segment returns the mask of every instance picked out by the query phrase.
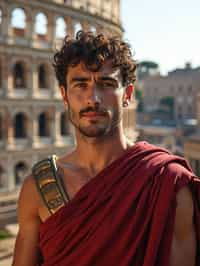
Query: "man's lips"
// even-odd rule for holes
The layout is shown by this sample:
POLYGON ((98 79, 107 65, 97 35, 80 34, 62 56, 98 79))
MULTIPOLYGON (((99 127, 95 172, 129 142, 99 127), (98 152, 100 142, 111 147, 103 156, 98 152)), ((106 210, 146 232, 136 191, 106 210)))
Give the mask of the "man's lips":
POLYGON ((93 112, 88 112, 84 114, 82 114, 82 116, 87 117, 92 117, 90 118, 95 117, 100 117, 105 116, 105 113, 93 112))

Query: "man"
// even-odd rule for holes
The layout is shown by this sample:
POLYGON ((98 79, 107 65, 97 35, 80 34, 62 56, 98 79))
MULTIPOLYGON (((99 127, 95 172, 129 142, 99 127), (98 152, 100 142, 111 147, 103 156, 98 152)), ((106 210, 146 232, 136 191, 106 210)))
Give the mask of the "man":
POLYGON ((129 45, 117 38, 108 38, 102 34, 95 36, 91 33, 79 32, 74 40, 65 38, 63 47, 54 56, 54 66, 65 106, 69 114, 69 118, 75 129, 76 145, 74 151, 60 158, 55 158, 46 164, 40 163, 33 168, 33 174, 26 178, 21 191, 18 210, 19 230, 16 242, 13 266, 34 266, 38 265, 59 266, 75 265, 84 266, 125 266, 129 265, 140 266, 195 266, 200 265, 200 203, 200 182, 194 175, 185 160, 172 155, 167 151, 144 142, 133 144, 128 143, 123 133, 122 122, 123 109, 127 107, 130 101, 135 79, 136 64, 132 57, 129 45), (52 177, 51 163, 58 177, 57 182, 60 186, 60 190, 54 187, 56 183, 52 177), (38 261, 42 256, 42 262, 38 261), (47 182, 49 186, 45 188, 47 182))

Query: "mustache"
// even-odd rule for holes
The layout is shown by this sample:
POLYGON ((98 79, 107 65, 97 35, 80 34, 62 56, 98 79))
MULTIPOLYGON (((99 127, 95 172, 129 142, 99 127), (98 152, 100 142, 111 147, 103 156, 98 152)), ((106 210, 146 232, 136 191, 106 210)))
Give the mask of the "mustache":
POLYGON ((105 108, 93 107, 88 107, 86 108, 81 110, 80 112, 80 116, 82 116, 87 113, 90 112, 100 113, 100 114, 104 115, 108 113, 108 112, 105 108))

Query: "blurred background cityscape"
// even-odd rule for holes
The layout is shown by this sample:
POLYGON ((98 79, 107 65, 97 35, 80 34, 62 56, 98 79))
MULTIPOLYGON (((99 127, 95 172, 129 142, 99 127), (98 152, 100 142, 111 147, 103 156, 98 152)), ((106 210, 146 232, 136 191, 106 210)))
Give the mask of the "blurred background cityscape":
MULTIPOLYGON (((129 0, 68 0, 64 1, 58 0, 15 0, 0 0, 0 265, 4 266, 11 265, 11 261, 14 239, 17 230, 16 221, 17 200, 21 184, 26 176, 30 174, 32 165, 37 161, 51 154, 60 155, 71 150, 74 146, 73 131, 64 108, 59 90, 52 66, 52 58, 55 50, 59 48, 65 35, 73 36, 81 29, 99 33, 103 32, 108 35, 120 35, 130 42, 136 54, 138 64, 137 81, 135 85, 135 94, 129 108, 124 112, 123 121, 125 132, 128 138, 134 141, 145 140, 149 142, 166 148, 175 154, 186 157, 189 161, 196 175, 200 175, 200 62, 196 58, 197 53, 195 49, 200 41, 199 35, 195 40, 195 35, 187 34, 187 27, 183 26, 180 36, 184 37, 179 53, 177 48, 177 60, 169 46, 169 41, 173 42, 175 48, 179 37, 179 31, 176 35, 177 39, 169 40, 166 25, 168 23, 172 23, 172 16, 166 11, 162 18, 156 7, 156 1, 154 6, 150 6, 142 1, 140 6, 129 0), (194 47, 187 44, 189 38, 194 47), (154 28, 152 31, 150 21, 154 23, 154 28), (163 29, 159 24, 159 20, 163 22, 163 29), (184 44, 190 51, 185 52, 184 44), (167 18, 171 21, 164 21, 163 17, 167 18), (152 12, 158 12, 158 16, 155 20, 156 13, 152 12)), ((191 12, 197 10, 192 6, 191 12)), ((183 14, 185 9, 182 1, 183 14)), ((183 21, 188 20, 182 17, 183 21)))

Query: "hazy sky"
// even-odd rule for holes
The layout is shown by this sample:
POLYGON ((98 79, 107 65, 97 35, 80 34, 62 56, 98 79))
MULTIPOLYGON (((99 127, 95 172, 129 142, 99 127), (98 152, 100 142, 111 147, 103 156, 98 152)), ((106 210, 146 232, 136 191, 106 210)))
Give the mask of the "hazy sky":
POLYGON ((122 21, 125 32, 124 37, 130 42, 138 60, 152 60, 160 64, 160 68, 163 73, 176 67, 183 67, 186 61, 190 61, 193 66, 200 66, 200 0, 130 0, 121 0, 122 11, 121 14, 122 21))

